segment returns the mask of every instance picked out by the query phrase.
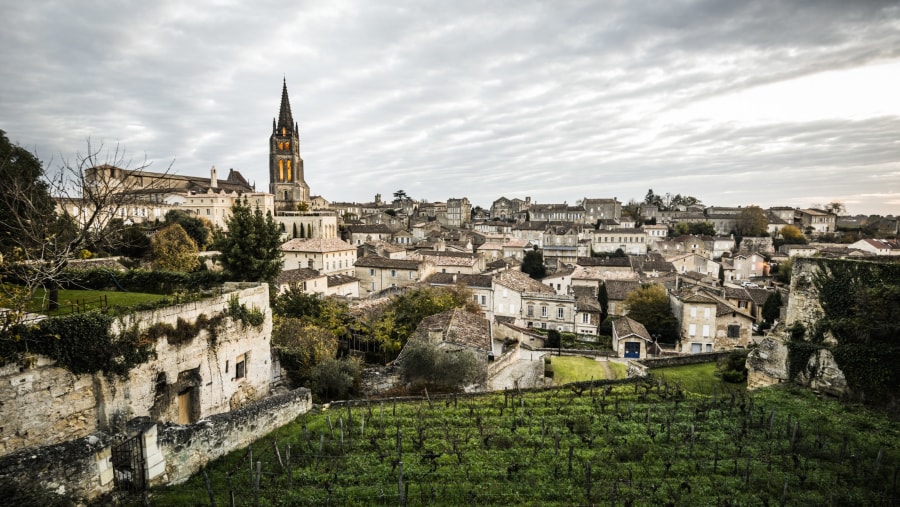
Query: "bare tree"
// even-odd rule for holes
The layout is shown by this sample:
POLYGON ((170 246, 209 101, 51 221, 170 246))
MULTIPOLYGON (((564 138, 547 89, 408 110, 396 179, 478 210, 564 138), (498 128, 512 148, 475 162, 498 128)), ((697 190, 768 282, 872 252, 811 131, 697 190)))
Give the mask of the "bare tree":
POLYGON ((5 326, 15 324, 20 318, 26 305, 39 288, 49 289, 51 309, 57 303, 55 293, 64 281, 64 271, 70 259, 89 244, 115 244, 115 229, 109 224, 128 215, 126 210, 147 203, 147 198, 163 187, 172 165, 163 173, 150 173, 145 170, 151 165, 146 159, 135 165, 119 145, 109 149, 102 144, 95 146, 88 138, 86 155, 76 154, 74 161, 65 160, 53 171, 38 163, 38 174, 34 173, 34 162, 38 160, 32 155, 27 172, 22 170, 23 148, 11 145, 0 156, 0 174, 9 175, 0 179, 0 228, 5 234, 0 243, 0 253, 4 254, 4 269, 19 285, 18 292, 4 294, 7 298, 6 304, 11 307, 5 326))

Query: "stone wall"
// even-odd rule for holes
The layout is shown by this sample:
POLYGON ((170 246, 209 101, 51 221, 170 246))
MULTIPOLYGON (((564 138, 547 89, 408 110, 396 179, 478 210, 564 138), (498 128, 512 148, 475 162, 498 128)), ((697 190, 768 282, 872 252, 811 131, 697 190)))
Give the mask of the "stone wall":
POLYGON ((225 311, 232 293, 248 308, 255 307, 267 313, 263 325, 258 328, 246 327, 227 318, 212 345, 208 331, 203 331, 191 340, 180 344, 169 344, 166 338, 159 339, 155 347, 156 359, 136 367, 124 378, 98 372, 90 375, 74 375, 67 370, 56 366, 52 360, 38 355, 30 365, 10 364, 0 370, 0 456, 22 448, 60 443, 84 437, 96 431, 122 432, 125 421, 144 415, 158 421, 177 421, 179 416, 179 393, 191 391, 191 421, 234 409, 268 394, 271 363, 270 343, 271 327, 267 285, 258 285, 209 299, 137 314, 113 323, 113 333, 137 324, 144 329, 155 323, 165 322, 175 326, 179 319, 193 323, 201 313, 210 317, 225 311), (235 360, 242 355, 246 358, 243 378, 235 378, 235 360))
POLYGON ((817 262, 806 258, 796 257, 793 262, 791 284, 785 317, 785 325, 789 327, 798 322, 809 328, 822 316, 823 312, 818 299, 818 293, 813 282, 813 278, 819 269, 817 262))
POLYGON ((770 255, 774 254, 775 250, 773 240, 771 237, 743 237, 739 246, 738 253, 753 253, 755 252, 770 255))
MULTIPOLYGON (((174 484, 182 482, 213 460, 235 450, 243 448, 308 411, 312 405, 310 392, 305 387, 284 394, 270 397, 229 413, 215 415, 191 425, 168 425, 160 428, 145 417, 129 422, 128 426, 136 431, 144 450, 145 479, 149 485, 174 484)), ((20 450, 0 458, 0 478, 13 480, 23 489, 41 488, 79 502, 88 502, 113 491, 114 485, 111 457, 114 440, 105 433, 98 432, 82 438, 50 446, 20 450)))
MULTIPOLYGON (((310 410, 312 403, 311 392, 304 387, 287 393, 270 397, 232 412, 214 415, 192 425, 170 425, 158 429, 157 445, 159 453, 164 457, 165 469, 159 476, 149 476, 151 484, 177 484, 183 482, 210 462, 234 450, 244 448, 265 435, 286 424, 310 410)), ((148 451, 148 461, 152 457, 148 451)))
POLYGON ((652 369, 703 363, 715 362, 730 355, 732 351, 721 351, 717 352, 702 353, 645 359, 628 361, 627 368, 627 373, 628 377, 638 377, 647 376, 652 369))
POLYGON ((521 342, 516 341, 514 346, 505 351, 501 356, 488 364, 487 369, 487 377, 490 378, 495 375, 506 366, 518 358, 521 342))

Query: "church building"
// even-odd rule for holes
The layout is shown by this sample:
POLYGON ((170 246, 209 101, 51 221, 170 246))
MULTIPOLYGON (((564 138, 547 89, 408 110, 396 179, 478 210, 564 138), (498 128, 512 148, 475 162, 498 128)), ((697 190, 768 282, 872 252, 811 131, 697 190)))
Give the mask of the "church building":
POLYGON ((284 83, 279 114, 277 121, 273 118, 273 128, 269 145, 270 192, 274 195, 276 212, 297 211, 301 203, 308 203, 310 198, 309 186, 305 183, 303 162, 299 150, 299 126, 293 120, 285 79, 284 83))

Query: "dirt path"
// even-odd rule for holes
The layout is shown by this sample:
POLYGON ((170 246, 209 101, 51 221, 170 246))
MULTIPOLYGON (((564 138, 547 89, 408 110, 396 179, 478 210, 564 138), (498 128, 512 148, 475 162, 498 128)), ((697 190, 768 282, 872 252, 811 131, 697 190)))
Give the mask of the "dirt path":
POLYGON ((597 361, 604 369, 605 379, 609 380, 613 380, 617 379, 615 371, 610 367, 608 359, 602 359, 598 356, 597 361))

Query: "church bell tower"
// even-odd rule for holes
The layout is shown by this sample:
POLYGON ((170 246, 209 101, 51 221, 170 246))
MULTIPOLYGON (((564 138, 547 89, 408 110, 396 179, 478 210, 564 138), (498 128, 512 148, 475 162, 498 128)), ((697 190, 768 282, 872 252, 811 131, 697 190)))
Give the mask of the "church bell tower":
POLYGON ((277 121, 273 118, 273 129, 270 139, 269 157, 270 175, 270 193, 274 194, 274 202, 276 211, 297 211, 300 204, 309 202, 309 187, 305 181, 303 162, 299 152, 299 126, 293 121, 285 79, 283 86, 279 115, 277 121))

